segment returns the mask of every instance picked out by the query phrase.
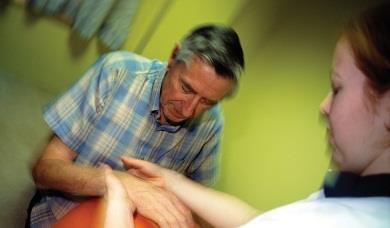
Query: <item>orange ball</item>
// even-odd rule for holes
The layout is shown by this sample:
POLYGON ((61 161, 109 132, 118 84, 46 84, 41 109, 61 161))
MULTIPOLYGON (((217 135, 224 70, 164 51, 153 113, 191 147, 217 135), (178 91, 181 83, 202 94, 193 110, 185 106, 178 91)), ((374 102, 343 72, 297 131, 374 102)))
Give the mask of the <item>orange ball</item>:
MULTIPOLYGON (((102 228, 104 223, 105 213, 105 207, 101 198, 97 198, 95 199, 89 200, 80 204, 74 208, 70 211, 56 223, 53 227, 56 228, 102 228)), ((150 220, 136 213, 135 212, 134 219, 134 228, 158 228, 157 224, 150 220)))

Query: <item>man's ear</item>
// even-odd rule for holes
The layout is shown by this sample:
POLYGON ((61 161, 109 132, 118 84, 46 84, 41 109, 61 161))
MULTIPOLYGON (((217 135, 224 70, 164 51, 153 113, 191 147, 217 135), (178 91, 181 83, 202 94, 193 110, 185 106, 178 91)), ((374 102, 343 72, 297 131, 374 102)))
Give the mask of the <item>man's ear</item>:
POLYGON ((177 52, 179 51, 181 47, 180 43, 176 43, 173 49, 169 59, 168 62, 168 68, 173 64, 176 57, 177 56, 177 52))

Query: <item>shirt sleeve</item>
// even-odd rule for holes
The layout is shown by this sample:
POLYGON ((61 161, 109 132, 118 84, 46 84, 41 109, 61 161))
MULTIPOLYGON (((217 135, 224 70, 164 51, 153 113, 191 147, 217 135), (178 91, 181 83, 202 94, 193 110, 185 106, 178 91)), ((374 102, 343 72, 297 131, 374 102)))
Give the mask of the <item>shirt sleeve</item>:
POLYGON ((216 182, 218 178, 219 171, 220 157, 220 151, 221 137, 223 126, 223 120, 219 120, 215 125, 208 141, 203 146, 201 151, 195 160, 191 165, 189 170, 188 177, 195 181, 207 186, 213 186, 216 182))
POLYGON ((109 55, 105 55, 98 59, 80 79, 63 94, 50 104, 44 108, 43 115, 44 119, 55 134, 68 146, 73 150, 77 152, 79 147, 80 147, 94 126, 94 124, 100 113, 103 111, 104 105, 109 96, 109 94, 112 89, 113 80, 110 68, 104 65, 109 55))

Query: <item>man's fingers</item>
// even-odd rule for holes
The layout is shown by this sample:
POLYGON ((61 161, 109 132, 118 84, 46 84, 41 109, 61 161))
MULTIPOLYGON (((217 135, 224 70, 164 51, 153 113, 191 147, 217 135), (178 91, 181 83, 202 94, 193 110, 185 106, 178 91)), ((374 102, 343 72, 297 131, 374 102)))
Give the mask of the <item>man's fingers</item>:
POLYGON ((145 217, 152 220, 156 223, 157 223, 160 228, 169 227, 168 223, 169 217, 169 212, 167 212, 160 201, 162 197, 159 197, 156 195, 159 199, 154 199, 149 195, 145 196, 143 195, 139 195, 139 199, 143 199, 139 202, 137 202, 137 212, 139 213, 145 217))
POLYGON ((172 201, 177 209, 178 208, 179 211, 185 220, 185 222, 184 220, 186 226, 184 227, 194 227, 195 225, 195 223, 193 219, 191 210, 186 207, 175 195, 172 200, 172 201))
POLYGON ((161 227, 193 227, 193 222, 191 214, 187 210, 185 206, 171 193, 159 187, 164 181, 161 176, 156 175, 148 177, 149 174, 144 172, 145 169, 142 163, 149 168, 157 170, 161 169, 157 165, 152 165, 148 162, 133 159, 121 158, 125 165, 129 165, 130 168, 128 172, 147 181, 133 179, 129 186, 128 185, 129 196, 135 204, 138 212, 142 215, 156 222, 161 227), (133 166, 134 162, 138 165, 133 166), (147 179, 143 177, 147 175, 147 179), (140 169, 136 168, 140 166, 140 169))
POLYGON ((193 221, 191 213, 187 213, 186 208, 182 204, 173 194, 169 192, 164 191, 160 193, 162 193, 163 197, 160 197, 161 199, 158 206, 163 210, 164 214, 163 214, 167 224, 171 227, 193 227, 193 221))
POLYGON ((189 227, 183 224, 185 224, 186 223, 181 222, 180 216, 178 216, 178 212, 171 206, 167 206, 167 202, 158 202, 152 210, 150 211, 153 216, 151 219, 155 221, 161 228, 170 227, 189 227))
POLYGON ((186 215, 182 208, 178 208, 179 202, 172 202, 174 196, 162 189, 157 187, 152 187, 154 188, 150 191, 137 192, 141 194, 139 194, 135 197, 138 212, 144 216, 149 218, 156 222, 161 227, 193 227, 189 224, 192 224, 192 217, 186 215))
POLYGON ((174 214, 181 225, 183 227, 194 227, 194 220, 193 220, 191 211, 174 195, 172 194, 174 193, 167 192, 167 194, 170 200, 170 202, 175 209, 174 211, 173 209, 174 214))
POLYGON ((168 222, 168 218, 166 218, 170 216, 164 215, 167 213, 162 213, 160 212, 164 210, 160 210, 156 209, 157 210, 153 210, 152 213, 153 213, 155 218, 149 218, 155 221, 158 225, 161 228, 170 227, 168 222))

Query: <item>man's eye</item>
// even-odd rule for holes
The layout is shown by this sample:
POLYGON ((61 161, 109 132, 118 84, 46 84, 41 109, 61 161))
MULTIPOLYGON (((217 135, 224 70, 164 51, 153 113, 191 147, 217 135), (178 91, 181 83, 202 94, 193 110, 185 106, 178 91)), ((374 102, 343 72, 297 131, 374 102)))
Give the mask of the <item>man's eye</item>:
POLYGON ((200 102, 205 105, 208 106, 214 106, 215 104, 215 102, 205 99, 201 99, 201 101, 200 102))
POLYGON ((183 92, 188 93, 192 92, 191 91, 186 85, 182 84, 182 88, 183 92))

